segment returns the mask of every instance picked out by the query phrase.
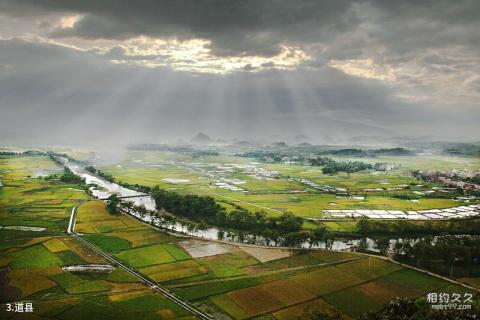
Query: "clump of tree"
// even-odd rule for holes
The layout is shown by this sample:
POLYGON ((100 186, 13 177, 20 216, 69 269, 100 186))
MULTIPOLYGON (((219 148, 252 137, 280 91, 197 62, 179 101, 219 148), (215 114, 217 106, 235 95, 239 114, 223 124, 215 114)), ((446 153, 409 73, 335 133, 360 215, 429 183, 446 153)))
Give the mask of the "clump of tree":
POLYGON ((442 152, 445 154, 451 155, 462 156, 472 156, 476 157, 480 156, 480 145, 477 143, 462 143, 446 148, 444 148, 442 152))
POLYGON ((403 156, 414 155, 414 152, 403 148, 392 148, 370 149, 366 150, 351 148, 344 148, 346 149, 328 150, 319 152, 318 154, 328 154, 336 156, 351 157, 366 157, 387 156, 403 156))
MULTIPOLYGON (((409 319, 422 320, 469 320, 478 319, 478 315, 480 311, 478 303, 475 303, 470 310, 451 309, 443 310, 438 310, 431 308, 431 305, 427 301, 403 298, 399 297, 391 301, 381 310, 377 312, 364 314, 358 319, 365 320, 405 320, 409 319)), ((313 318, 305 318, 309 320, 313 318)), ((315 318, 319 320, 323 318, 315 318)))
POLYGON ((235 155, 241 157, 253 158, 259 161, 264 162, 282 162, 285 157, 289 156, 290 155, 284 152, 274 151, 270 151, 258 150, 256 151, 251 151, 235 155))
POLYGON ((397 148, 385 148, 379 149, 367 150, 367 154, 370 156, 408 156, 416 154, 412 151, 404 148, 399 147, 397 148))
POLYGON ((183 195, 162 189, 157 186, 151 189, 151 195, 155 200, 158 210, 164 209, 165 211, 193 219, 204 219, 212 221, 216 218, 218 212, 226 209, 217 204, 214 198, 207 196, 200 196, 191 194, 183 195))
POLYGON ((85 183, 85 179, 73 173, 69 168, 65 167, 64 168, 64 172, 60 177, 60 181, 67 183, 79 184, 83 184, 85 183))
POLYGON ((136 183, 137 184, 132 184, 120 181, 117 182, 117 183, 122 186, 126 188, 135 190, 140 192, 147 193, 151 193, 152 189, 151 187, 147 186, 140 185, 136 183))
POLYGON ((255 234, 262 235, 270 241, 277 242, 281 236, 288 244, 297 244, 302 240, 307 239, 309 235, 295 234, 301 230, 303 223, 303 219, 294 215, 293 213, 287 212, 278 217, 268 217, 265 212, 259 211, 253 213, 239 207, 232 211, 228 212, 216 202, 214 198, 207 196, 201 196, 189 194, 183 195, 174 192, 163 190, 157 186, 151 189, 151 194, 155 200, 158 210, 162 210, 197 221, 207 222, 222 227, 230 228, 238 230, 244 230, 255 234))
POLYGON ((418 267, 427 269, 440 274, 458 277, 476 277, 480 276, 480 238, 464 236, 465 237, 446 236, 436 238, 435 241, 426 239, 419 241, 412 246, 408 242, 399 244, 395 248, 395 259, 418 267))
POLYGON ((326 311, 319 308, 311 307, 310 308, 306 308, 303 314, 298 318, 301 320, 342 320, 346 318, 338 311, 339 310, 333 309, 326 311))
POLYGON ((96 174, 97 173, 97 169, 93 166, 88 166, 83 169, 86 169, 84 170, 93 174, 96 174))
POLYGON ((210 150, 200 150, 202 151, 197 151, 193 153, 192 154, 192 158, 195 158, 209 156, 218 156, 219 154, 219 152, 218 151, 210 150))
POLYGON ((46 155, 45 153, 40 151, 34 150, 29 150, 21 152, 11 151, 0 151, 0 156, 41 156, 46 155))
POLYGON ((416 195, 414 195, 407 193, 393 193, 388 195, 392 198, 400 199, 405 200, 419 199, 418 198, 416 195))
POLYGON ((282 234, 299 231, 303 224, 303 219, 294 215, 292 212, 286 212, 278 217, 268 217, 264 211, 258 211, 253 213, 243 209, 237 209, 228 213, 224 210, 218 210, 216 218, 216 224, 223 227, 227 227, 241 230, 260 231, 268 229, 273 231, 274 230, 282 234))
POLYGON ((368 169, 372 169, 373 167, 371 164, 360 161, 338 161, 331 158, 325 157, 318 157, 309 159, 310 164, 313 166, 323 166, 322 171, 325 174, 334 174, 338 172, 343 172, 352 173, 368 169))
POLYGON ((480 184, 480 174, 477 175, 466 180, 468 181, 475 184, 480 184))
POLYGON ((121 203, 121 202, 117 195, 115 194, 111 194, 106 201, 106 209, 109 213, 114 214, 114 215, 119 213, 119 207, 121 203))
POLYGON ((65 164, 58 158, 62 158, 66 159, 71 162, 75 162, 79 164, 85 165, 86 163, 86 161, 77 160, 71 157, 67 154, 65 153, 61 153, 50 151, 49 150, 46 154, 50 157, 50 159, 59 165, 63 166, 65 164))
POLYGON ((84 168, 85 170, 86 171, 91 173, 95 175, 104 179, 105 180, 113 183, 115 181, 114 177, 110 174, 97 169, 93 166, 88 166, 84 168))

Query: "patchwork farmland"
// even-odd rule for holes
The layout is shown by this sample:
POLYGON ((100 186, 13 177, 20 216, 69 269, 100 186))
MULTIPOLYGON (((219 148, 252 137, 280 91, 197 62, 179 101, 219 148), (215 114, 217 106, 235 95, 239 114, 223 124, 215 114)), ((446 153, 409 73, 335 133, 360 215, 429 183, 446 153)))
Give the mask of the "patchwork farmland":
MULTIPOLYGON (((109 264, 106 260, 74 240, 65 233, 72 207, 89 198, 87 194, 74 185, 57 182, 46 181, 35 177, 37 172, 48 174, 62 171, 46 157, 0 157, 0 170, 4 186, 0 191, 0 224, 5 227, 0 230, 0 275, 2 308, 0 312, 0 318, 9 319, 16 314, 6 311, 4 303, 12 301, 28 301, 32 303, 35 315, 40 319, 130 319, 140 314, 146 316, 159 315, 164 318, 194 319, 190 313, 161 295, 153 293, 150 289, 119 268, 110 273, 71 273, 63 270, 61 266, 91 264, 109 264), (9 229, 5 226, 15 226, 30 227, 40 229, 9 229)), ((156 233, 157 237, 162 237, 161 233, 156 233)), ((122 244, 112 243, 117 247, 122 244)), ((91 203, 87 201, 86 208, 91 203)))
MULTIPOLYGON (((62 172, 48 157, 39 156, 31 157, 0 157, 0 167, 3 184, 0 201, 1 227, 0 263, 2 286, 2 301, 28 301, 33 303, 37 316, 52 319, 129 319, 133 317, 171 319, 194 319, 194 315, 180 305, 159 294, 104 256, 66 234, 72 208, 77 206, 75 228, 80 237, 168 291, 200 311, 221 319, 301 319, 312 308, 347 319, 358 317, 367 312, 378 311, 393 298, 400 296, 424 301, 429 292, 475 292, 448 281, 408 268, 384 258, 349 252, 266 247, 207 240, 159 231, 129 215, 108 213, 104 202, 92 198, 81 186, 36 176, 34 170, 46 175, 62 172), (80 266, 93 264, 114 267, 112 272, 70 272, 66 266, 80 266)), ((11 318, 13 314, 2 311, 2 317, 11 318)), ((331 225, 346 223, 330 221, 331 225)))
POLYGON ((450 283, 378 258, 351 253, 316 250, 289 250, 273 248, 262 248, 207 241, 199 239, 179 238, 153 230, 128 216, 113 216, 101 208, 102 202, 92 201, 80 206, 77 221, 80 230, 89 230, 84 236, 149 277, 199 308, 211 314, 226 314, 235 319, 245 319, 266 316, 276 319, 285 319, 303 315, 309 305, 321 305, 323 309, 340 311, 346 318, 358 316, 365 312, 379 310, 383 305, 400 292, 403 297, 422 298, 430 291, 457 287, 450 283), (360 307, 348 305, 342 299, 352 291, 361 300, 360 307), (108 232, 92 232, 97 220, 115 228, 108 232), (126 222, 120 229, 116 223, 119 219, 126 222), (410 281, 398 281, 412 278, 417 285, 410 285, 410 281), (153 236, 144 236, 144 232, 153 236))

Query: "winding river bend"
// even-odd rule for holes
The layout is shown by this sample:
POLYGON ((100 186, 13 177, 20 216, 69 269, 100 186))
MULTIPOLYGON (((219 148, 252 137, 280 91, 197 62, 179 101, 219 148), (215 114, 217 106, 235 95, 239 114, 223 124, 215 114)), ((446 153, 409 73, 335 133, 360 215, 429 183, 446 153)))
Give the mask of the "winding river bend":
MULTIPOLYGON (((166 224, 158 218, 148 215, 141 216, 138 212, 131 210, 127 213, 148 224, 177 233, 213 240, 221 240, 235 243, 252 244, 263 246, 276 246, 272 242, 268 243, 264 238, 250 234, 244 232, 240 237, 238 234, 212 227, 203 230, 193 229, 178 222, 171 224, 166 224)), ((155 200, 150 196, 146 196, 142 193, 105 180, 86 172, 82 166, 73 162, 69 162, 67 158, 59 158, 63 163, 67 167, 75 174, 84 178, 87 184, 91 184, 97 186, 90 188, 92 195, 99 199, 104 199, 114 194, 120 197, 131 197, 124 200, 129 201, 138 206, 143 205, 146 209, 156 211, 156 205, 155 200)), ((307 242, 303 243, 300 247, 307 248, 319 248, 331 250, 350 250, 354 247, 375 252, 379 252, 376 241, 369 237, 357 239, 337 239, 327 242, 321 242, 313 245, 307 242)), ((419 238, 390 238, 389 243, 390 250, 394 248, 396 243, 403 243, 407 242, 412 245, 421 239, 419 238)))

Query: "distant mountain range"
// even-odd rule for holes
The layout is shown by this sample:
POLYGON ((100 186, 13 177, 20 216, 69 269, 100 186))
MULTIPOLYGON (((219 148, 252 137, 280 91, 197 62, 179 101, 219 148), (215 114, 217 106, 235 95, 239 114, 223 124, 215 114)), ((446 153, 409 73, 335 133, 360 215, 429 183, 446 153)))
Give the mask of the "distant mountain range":
POLYGON ((190 140, 192 143, 199 144, 208 144, 212 142, 212 139, 207 135, 201 132, 199 132, 190 140))

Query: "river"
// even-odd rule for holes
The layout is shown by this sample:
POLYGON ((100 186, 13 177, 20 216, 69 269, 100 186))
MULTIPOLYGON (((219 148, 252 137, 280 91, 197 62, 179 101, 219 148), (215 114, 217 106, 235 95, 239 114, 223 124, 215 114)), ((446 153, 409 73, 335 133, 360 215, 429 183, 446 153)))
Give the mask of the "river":
MULTIPOLYGON (((268 243, 264 238, 243 232, 239 233, 226 231, 216 228, 208 228, 204 230, 193 229, 178 222, 173 224, 167 223, 163 220, 149 215, 142 216, 137 212, 131 210, 128 214, 151 225, 179 233, 212 240, 220 240, 238 243, 245 243, 266 246, 275 246, 273 242, 268 243)), ((87 184, 91 184, 97 186, 90 188, 92 195, 100 199, 105 199, 114 194, 120 197, 136 197, 123 200, 129 201, 138 206, 143 205, 146 209, 156 211, 156 203, 152 196, 141 196, 145 194, 105 180, 86 172, 83 167, 75 163, 70 162, 65 158, 60 158, 66 167, 67 167, 75 174, 84 178, 87 184)), ((354 247, 375 252, 380 251, 375 240, 369 237, 357 239, 334 239, 326 243, 320 242, 313 245, 307 242, 303 243, 300 247, 307 248, 320 248, 332 250, 350 250, 354 247)), ((389 247, 392 251, 396 243, 408 242, 412 245, 420 239, 417 238, 393 238, 389 240, 389 247)))

